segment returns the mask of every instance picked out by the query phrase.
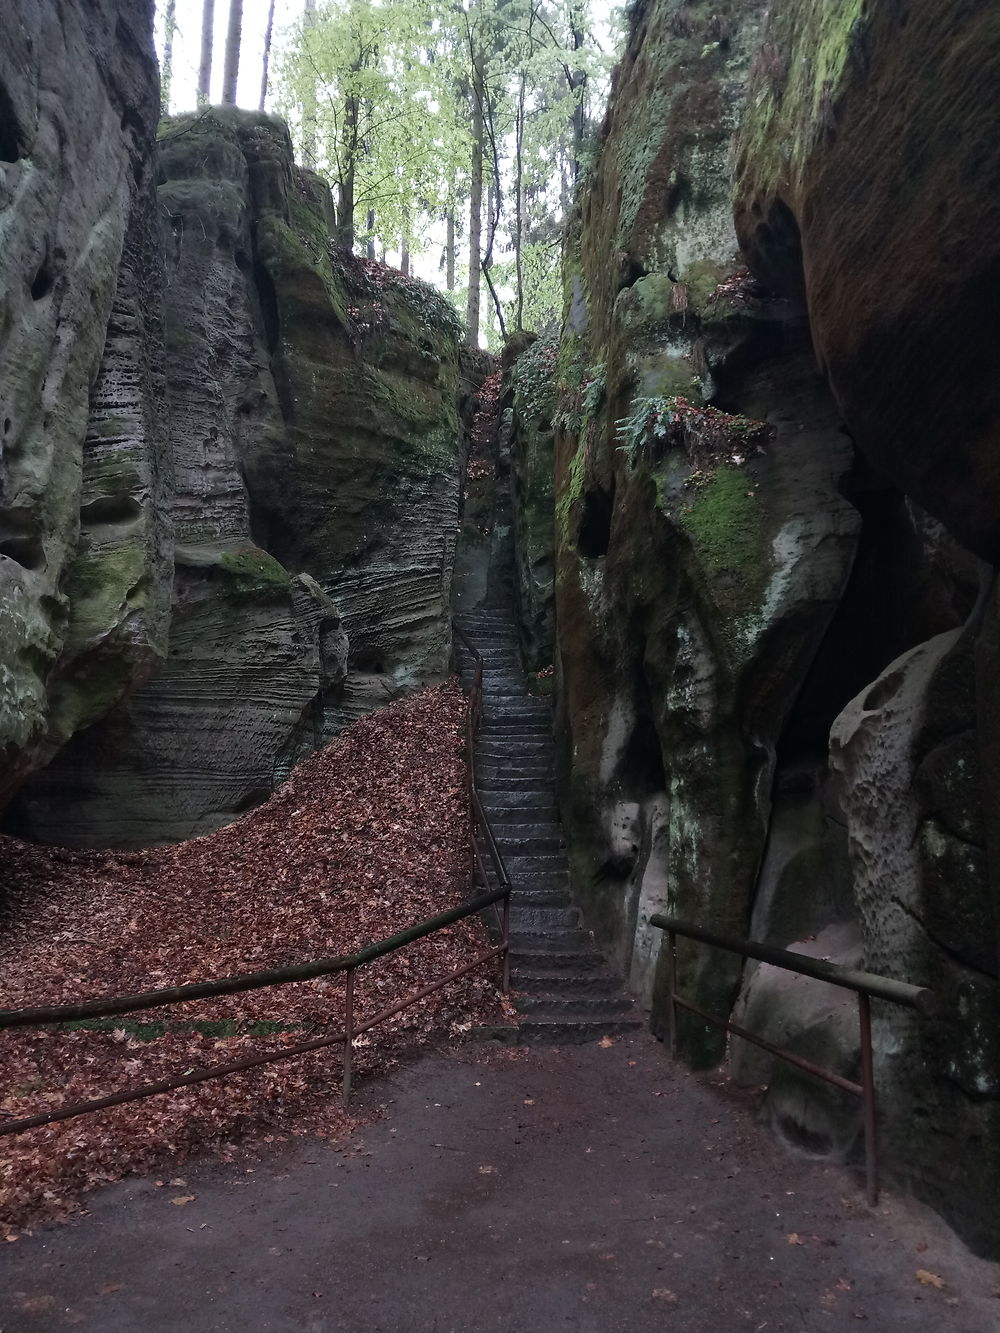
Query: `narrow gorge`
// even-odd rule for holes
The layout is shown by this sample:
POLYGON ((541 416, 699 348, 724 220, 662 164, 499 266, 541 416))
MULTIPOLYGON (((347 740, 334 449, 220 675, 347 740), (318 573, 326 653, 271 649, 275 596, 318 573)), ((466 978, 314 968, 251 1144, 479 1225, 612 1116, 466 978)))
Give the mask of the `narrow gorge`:
MULTIPOLYGON (((883 1163, 892 1180, 938 1210, 978 1253, 1000 1258, 1000 592, 1000 149, 990 101, 1000 70, 1000 21, 969 0, 634 0, 606 112, 563 230, 561 326, 513 331, 496 357, 469 345, 453 302, 431 285, 338 244, 336 202, 326 179, 295 162, 290 129, 279 116, 224 106, 161 118, 152 0, 6 0, 0 27, 0 830, 17 839, 72 848, 141 847, 185 841, 232 823, 352 721, 455 670, 452 615, 483 626, 512 600, 522 659, 503 666, 552 702, 556 789, 575 907, 659 1036, 666 1030, 666 962, 656 912, 932 988, 940 1003, 934 1018, 878 1006, 874 1025, 883 1163)), ((681 983, 697 1003, 852 1079, 861 1060, 854 1004, 829 986, 694 946, 681 950, 681 983)), ((763 1091, 760 1116, 797 1150, 858 1161, 861 1111, 851 1098, 689 1019, 680 1032, 685 1059, 763 1091)), ((559 836, 546 796, 544 838, 559 836)))

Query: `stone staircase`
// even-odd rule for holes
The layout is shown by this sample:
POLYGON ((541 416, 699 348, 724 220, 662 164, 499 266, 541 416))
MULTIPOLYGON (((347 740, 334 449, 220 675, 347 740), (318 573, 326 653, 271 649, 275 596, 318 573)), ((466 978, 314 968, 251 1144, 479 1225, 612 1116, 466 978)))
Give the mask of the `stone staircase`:
MULTIPOLYGON (((554 751, 549 700, 530 695, 520 657, 516 626, 509 611, 480 608, 461 615, 459 625, 484 658, 484 711, 476 752, 476 784, 511 880, 511 987, 518 1016, 519 1041, 560 1044, 585 1041, 636 1028, 642 1024, 631 1000, 608 969, 569 894, 569 872, 554 790, 554 751)), ((464 682, 471 685, 474 662, 459 640, 455 641, 464 682)), ((492 888, 497 883, 484 848, 492 888)))

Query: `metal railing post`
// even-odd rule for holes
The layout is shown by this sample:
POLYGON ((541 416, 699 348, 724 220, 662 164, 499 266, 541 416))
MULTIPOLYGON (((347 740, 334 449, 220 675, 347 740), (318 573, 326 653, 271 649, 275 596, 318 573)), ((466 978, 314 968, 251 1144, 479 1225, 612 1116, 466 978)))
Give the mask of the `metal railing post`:
POLYGON ((858 1009, 860 1034, 867 1194, 869 1204, 874 1207, 878 1203, 879 1187, 876 1108, 876 1097, 871 1027, 871 1003, 868 994, 858 991, 858 1009))
POLYGON ((674 931, 670 930, 667 935, 667 944, 668 952, 667 959, 669 996, 668 1017, 670 1051, 672 1059, 677 1059, 677 1026, 676 993, 677 980, 676 935, 674 931))
POLYGON ((508 885, 506 895, 503 900, 502 919, 502 941, 504 949, 503 960, 502 991, 505 995, 509 993, 510 987, 510 890, 508 885))
POLYGON ((346 977, 344 1044, 342 1099, 344 1106, 348 1103, 351 1094, 354 1027, 354 990, 355 968, 348 968, 346 977))

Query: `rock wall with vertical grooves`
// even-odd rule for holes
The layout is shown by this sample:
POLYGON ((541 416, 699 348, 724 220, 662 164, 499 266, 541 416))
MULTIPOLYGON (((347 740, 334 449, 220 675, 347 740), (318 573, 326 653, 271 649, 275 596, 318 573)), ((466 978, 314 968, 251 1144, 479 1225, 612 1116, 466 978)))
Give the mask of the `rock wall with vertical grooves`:
MULTIPOLYGON (((81 376, 77 417, 47 475, 57 496, 76 477, 58 533, 39 527, 44 542, 66 545, 57 595, 62 637, 49 633, 45 670, 19 676, 10 704, 11 749, 23 769, 50 761, 20 785, 5 814, 7 829, 42 840, 95 845, 171 841, 213 829, 266 795, 291 765, 355 716, 449 669, 450 585, 458 518, 457 317, 429 287, 332 249, 330 191, 319 178, 295 168, 286 126, 274 118, 218 108, 165 123, 155 144, 149 120, 136 183, 122 185, 117 250, 107 258, 106 312, 98 333, 91 330, 89 376, 81 376), (26 694, 35 689, 34 751, 29 751, 26 694)), ((48 603, 39 588, 12 662, 36 663, 48 603)), ((155 64, 144 65, 149 106, 155 106, 155 64)), ((17 453, 31 478, 40 461, 28 448, 17 453)), ((52 346, 38 342, 39 375, 52 346)))
POLYGON ((3 9, 0 49, 0 801, 33 769, 44 763, 76 729, 104 714, 164 652, 170 567, 169 521, 161 499, 166 461, 159 298, 161 274, 153 199, 153 141, 160 100, 151 34, 153 6, 116 0, 67 0, 43 5, 31 0, 10 0, 3 9))
MULTIPOLYGON (((635 6, 594 169, 581 190, 565 265, 566 310, 557 371, 555 537, 560 796, 571 841, 575 887, 590 923, 651 1006, 654 1028, 664 1021, 661 936, 647 924, 654 909, 934 987, 943 1007, 932 1021, 883 1006, 875 1024, 885 1162, 896 1177, 947 1214, 979 1249, 999 1255, 1000 1127, 998 961, 1000 950, 1000 637, 996 574, 998 425, 995 320, 983 316, 995 290, 1000 151, 988 103, 1000 63, 1000 27, 981 5, 940 6, 931 0, 775 0, 769 5, 648 0, 635 6)), ((826 987, 691 948, 682 950, 682 983, 694 999, 854 1078, 859 1058, 853 1003, 826 987)), ((783 1136, 811 1151, 857 1158, 857 1103, 738 1045, 729 1054, 735 1077, 768 1088, 761 1110, 783 1136)), ((691 1020, 682 1034, 688 1056, 709 1063, 725 1053, 714 1035, 691 1020)))

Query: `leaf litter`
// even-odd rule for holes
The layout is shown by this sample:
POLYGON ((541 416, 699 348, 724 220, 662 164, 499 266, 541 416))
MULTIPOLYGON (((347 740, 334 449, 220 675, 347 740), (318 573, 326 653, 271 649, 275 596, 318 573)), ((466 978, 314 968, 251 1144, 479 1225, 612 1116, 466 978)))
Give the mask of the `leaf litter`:
MULTIPOLYGON (((468 899, 471 867, 462 730, 466 700, 453 681, 421 692, 360 720, 298 767, 266 803, 216 832, 178 845, 136 850, 69 850, 0 836, 3 922, 0 937, 0 1007, 10 1008, 96 999, 348 954, 468 899)), ((341 1137, 359 1120, 340 1105, 341 1052, 335 1047, 7 1137, 0 1155, 0 1236, 15 1237, 17 1228, 77 1209, 82 1192, 130 1173, 162 1169, 210 1146, 231 1157, 240 1139, 267 1143, 291 1133, 341 1137)), ((344 978, 335 976, 121 1016, 82 1028, 0 1031, 0 1122, 305 1041, 342 1028, 344 978)), ((483 966, 358 1038, 353 1061, 358 1076, 387 1067, 406 1045, 510 1017, 493 969, 483 966)), ((357 972, 357 1023, 473 958, 488 942, 482 921, 468 918, 357 972)))

